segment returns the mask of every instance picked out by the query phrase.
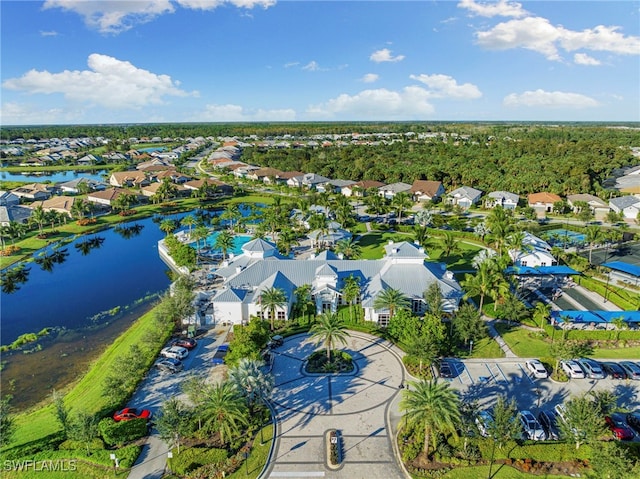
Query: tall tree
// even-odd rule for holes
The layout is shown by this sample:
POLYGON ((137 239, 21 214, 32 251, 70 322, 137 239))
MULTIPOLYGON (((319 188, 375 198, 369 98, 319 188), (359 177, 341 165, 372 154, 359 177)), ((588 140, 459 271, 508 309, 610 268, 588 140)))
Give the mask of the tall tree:
POLYGON ((227 254, 229 250, 233 249, 235 239, 233 233, 227 230, 223 230, 225 231, 220 231, 216 237, 213 247, 222 251, 223 257, 223 261, 226 260, 227 254))
POLYGON ((405 419, 408 424, 424 427, 424 442, 423 451, 428 456, 432 437, 435 447, 435 437, 437 432, 456 434, 456 429, 460 421, 460 401, 455 391, 451 389, 448 383, 441 383, 436 380, 421 380, 416 382, 409 382, 409 388, 403 390, 400 408, 406 411, 405 419))
POLYGON ((343 296, 343 300, 349 304, 350 320, 353 321, 353 314, 354 304, 356 304, 360 296, 361 291, 360 280, 352 274, 344 279, 342 292, 343 296))
POLYGON ((536 324, 539 324, 542 329, 550 317, 550 313, 551 309, 550 305, 546 304, 541 301, 536 303, 533 312, 533 318, 536 324))
POLYGON ((575 442, 577 450, 584 443, 595 441, 606 433, 606 426, 604 418, 594 406, 594 402, 585 396, 573 398, 564 403, 565 411, 565 420, 559 423, 560 433, 566 438, 575 442))
POLYGON ((351 238, 346 238, 341 240, 336 243, 335 248, 336 253, 343 254, 345 258, 350 259, 358 259, 361 254, 361 249, 359 244, 351 238))
POLYGON ((288 305, 285 293, 282 289, 274 287, 269 287, 261 292, 259 300, 261 312, 268 311, 272 332, 275 328, 275 318, 277 309, 283 309, 288 305))
POLYGON ((309 284, 303 284, 297 288, 294 292, 296 297, 296 301, 298 312, 302 314, 306 323, 307 314, 312 307, 315 313, 315 304, 312 300, 311 294, 312 290, 312 286, 309 284))
POLYGON ((458 250, 458 241, 453 234, 449 231, 445 231, 442 238, 440 243, 443 250, 443 254, 445 258, 448 258, 458 250))
POLYGON ((374 308, 377 310, 389 310, 389 318, 392 319, 396 311, 399 309, 405 308, 409 306, 409 299, 400 290, 392 288, 388 288, 379 293, 374 300, 374 308))
POLYGON ((180 454, 180 450, 181 440, 193 432, 192 421, 194 414, 193 410, 184 403, 175 397, 172 397, 162 403, 159 413, 155 416, 154 421, 155 427, 163 440, 171 442, 177 449, 177 453, 180 454))
POLYGON ((14 435, 16 430, 15 417, 13 413, 13 409, 10 404, 11 396, 5 396, 0 399, 0 447, 3 447, 10 443, 14 435))
POLYGON ((176 223, 173 219, 166 219, 161 222, 159 227, 161 231, 163 231, 167 236, 174 232, 177 226, 176 223))
POLYGON ((203 426, 206 430, 219 433, 222 444, 226 444, 231 438, 240 434, 240 427, 248 424, 248 412, 245 400, 240 394, 236 387, 231 383, 227 381, 207 386, 203 392, 204 399, 197 414, 202 418, 203 426))
POLYGON ((264 366, 264 362, 253 360, 246 358, 241 358, 237 365, 230 369, 228 376, 231 383, 235 385, 240 394, 246 399, 249 410, 249 414, 253 415, 255 405, 259 403, 265 404, 272 393, 274 386, 274 378, 272 374, 264 373, 261 368, 264 366))
POLYGON ((589 246, 589 264, 592 264, 592 252, 595 245, 599 242, 603 240, 603 235, 601 230, 598 225, 592 225, 585 228, 585 239, 589 246))
POLYGON ((459 338, 463 340, 465 344, 468 344, 470 340, 476 341, 487 336, 487 326, 481 318, 480 312, 472 305, 468 303, 464 303, 458 310, 452 318, 452 324, 455 331, 459 338))
POLYGON ((516 418, 517 412, 517 407, 514 399, 508 401, 504 395, 499 395, 495 404, 492 410, 492 415, 493 419, 488 426, 488 433, 497 443, 501 449, 507 441, 513 440, 519 438, 521 433, 521 427, 516 418))
POLYGON ((350 336, 342 320, 334 313, 327 312, 322 314, 310 330, 312 339, 318 344, 322 344, 326 349, 328 362, 331 362, 331 352, 338 343, 346 345, 347 339, 350 336))

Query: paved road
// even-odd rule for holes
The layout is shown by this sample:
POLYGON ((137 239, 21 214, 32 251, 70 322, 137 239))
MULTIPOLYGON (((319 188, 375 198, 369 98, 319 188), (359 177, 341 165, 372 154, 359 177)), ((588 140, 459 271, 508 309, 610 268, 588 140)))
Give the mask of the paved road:
POLYGON ((271 463, 262 478, 290 477, 301 478, 307 477, 393 479, 405 477, 396 459, 394 448, 395 427, 399 418, 397 406, 400 385, 405 379, 405 372, 399 356, 389 342, 361 333, 352 332, 345 350, 351 354, 356 364, 356 371, 349 375, 308 375, 303 370, 304 359, 317 348, 307 340, 307 334, 288 338, 277 351, 273 372, 276 380, 272 403, 276 412, 277 428, 271 463), (344 444, 344 461, 341 470, 330 470, 325 465, 324 432, 333 428, 340 430, 344 444))
MULTIPOLYGON (((217 328, 216 330, 211 330, 204 336, 198 339, 198 345, 183 362, 185 367, 184 371, 177 374, 163 374, 153 368, 141 385, 137 389, 128 406, 150 409, 155 415, 164 401, 171 397, 178 397, 183 400, 187 398, 181 391, 181 383, 191 374, 203 375, 211 380, 217 380, 221 368, 212 368, 211 361, 218 346, 225 341, 228 329, 217 328)), ((132 467, 127 479, 161 479, 166 469, 167 454, 171 448, 159 436, 154 428, 151 435, 147 439, 140 455, 132 467)))

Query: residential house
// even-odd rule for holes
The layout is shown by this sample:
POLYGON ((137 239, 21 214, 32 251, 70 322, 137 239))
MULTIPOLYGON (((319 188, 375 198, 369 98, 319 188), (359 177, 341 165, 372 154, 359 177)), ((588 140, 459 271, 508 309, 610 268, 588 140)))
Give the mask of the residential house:
POLYGON ((326 184, 330 181, 329 178, 324 177, 320 175, 313 173, 307 173, 303 175, 290 178, 287 182, 287 185, 300 188, 305 187, 309 189, 314 189, 320 192, 325 191, 326 184))
POLYGON ((39 183, 34 183, 23 185, 10 191, 18 197, 33 201, 41 201, 49 198, 52 194, 51 188, 47 185, 39 183))
POLYGON ((611 210, 619 214, 622 214, 625 219, 630 219, 635 220, 640 212, 640 200, 638 197, 630 195, 632 196, 625 196, 609 199, 609 206, 611 210))
MULTIPOLYGON (((160 187, 162 186, 162 182, 154 182, 140 188, 140 193, 146 197, 151 197, 155 195, 160 187)), ((182 184, 177 184, 173 186, 175 186, 176 190, 176 196, 189 196, 192 190, 187 188, 182 184)))
POLYGON ((465 186, 456 189, 447 194, 446 198, 446 202, 449 204, 456 205, 466 209, 475 204, 479 201, 482 195, 482 191, 476 189, 471 187, 465 186))
POLYGON ((410 193, 412 186, 406 183, 400 182, 390 184, 381 186, 378 189, 378 194, 383 197, 387 199, 391 199, 397 194, 402 192, 406 193, 410 193))
POLYGON ((130 194, 136 196, 136 198, 140 199, 140 196, 134 191, 118 187, 114 187, 99 191, 92 192, 87 195, 87 201, 100 205, 107 206, 111 207, 116 199, 123 194, 130 194))
POLYGON ((436 202, 445 192, 444 187, 440 181, 428 180, 415 180, 412 185, 410 191, 414 202, 431 201, 436 202))
POLYGON ((20 204, 20 198, 15 194, 9 191, 0 190, 0 206, 14 206, 20 204))
POLYGON ((355 184, 356 182, 349 180, 334 179, 336 180, 330 180, 327 184, 326 188, 327 190, 331 189, 334 192, 338 193, 342 193, 343 188, 351 186, 355 184))
POLYGON ((36 201, 30 205, 32 209, 36 207, 41 206, 44 211, 55 211, 59 213, 65 214, 71 218, 72 216, 72 208, 75 201, 81 201, 76 198, 71 196, 55 196, 43 201, 36 201))
POLYGON ((150 160, 138 163, 136 166, 136 170, 147 171, 160 171, 164 170, 175 169, 175 165, 168 159, 164 158, 152 158, 150 160))
POLYGON ((23 224, 27 223, 28 220, 31 215, 32 211, 31 209, 25 206, 15 205, 11 205, 7 206, 0 206, 0 226, 8 226, 11 222, 15 222, 23 224))
POLYGON ((385 246, 386 255, 381 260, 344 260, 329 252, 299 260, 279 257, 275 245, 261 239, 257 239, 244 244, 243 253, 230 259, 213 273, 223 279, 223 286, 212 294, 211 301, 213 312, 211 319, 214 323, 230 322, 235 324, 246 323, 253 316, 267 318, 269 314, 260 304, 260 294, 268 288, 278 288, 285 292, 286 305, 276 310, 276 319, 289 319, 295 299, 295 289, 304 284, 312 285, 311 297, 318 314, 327 311, 337 311, 338 306, 346 304, 342 293, 346 279, 352 276, 360 280, 361 293, 357 300, 364 309, 364 319, 384 327, 388 325, 390 313, 386 308, 376 309, 374 305, 376 297, 387 288, 399 289, 410 301, 410 309, 418 315, 427 311, 423 295, 432 283, 437 283, 443 295, 442 309, 448 313, 456 311, 463 293, 452 273, 447 271, 445 265, 440 263, 425 262, 427 256, 422 248, 412 243, 391 243, 385 246))
POLYGON ((522 244, 521 250, 510 250, 509 255, 516 266, 525 267, 554 266, 558 264, 557 260, 551 255, 551 246, 543 240, 525 231, 525 235, 522 244))
POLYGON ((555 194, 547 192, 541 192, 537 193, 533 193, 528 195, 528 206, 534 208, 538 214, 543 213, 541 214, 552 212, 555 203, 562 201, 561 197, 555 194))
POLYGON ((572 209, 574 213, 579 212, 579 206, 580 202, 588 203, 587 204, 593 214, 598 218, 604 218, 609 211, 609 207, 607 203, 594 195, 588 194, 575 194, 567 196, 567 203, 572 209), (576 206, 576 202, 578 202, 578 206, 576 206))
POLYGON ((88 154, 76 160, 76 164, 79 165, 90 165, 95 164, 100 160, 92 154, 88 154))
POLYGON ((349 197, 353 196, 360 197, 366 196, 368 190, 373 189, 377 190, 385 184, 379 181, 371 180, 364 180, 354 183, 353 185, 347 186, 341 189, 341 193, 345 196, 349 197))
POLYGON ((283 172, 277 169, 265 167, 253 171, 247 174, 246 177, 255 181, 261 181, 267 184, 275 183, 280 176, 283 172))
POLYGON ((198 179, 187 181, 182 185, 187 189, 193 191, 199 190, 203 186, 205 182, 211 186, 215 188, 214 196, 228 195, 232 195, 234 190, 232 186, 220 181, 210 178, 205 179, 198 179))
POLYGON ((193 179, 193 178, 185 174, 181 173, 174 169, 168 169, 170 170, 159 171, 151 176, 158 182, 162 182, 163 178, 167 178, 173 183, 178 184, 182 184, 193 179))
POLYGON ((87 191, 94 191, 103 190, 107 187, 104 183, 96 181, 91 179, 85 178, 76 178, 78 179, 71 180, 67 182, 56 184, 62 193, 71 194, 79 194, 83 187, 79 185, 86 184, 87 191))
POLYGON ((280 182, 286 184, 293 178, 300 177, 304 176, 304 173, 296 171, 284 171, 279 175, 278 180, 280 182))
POLYGON ((141 171, 130 171, 116 172, 112 173, 109 179, 109 184, 116 187, 137 187, 150 184, 150 182, 145 173, 141 171))
POLYGON ((509 192, 503 191, 494 191, 487 194, 484 204, 486 208, 492 209, 499 206, 506 210, 515 210, 518 204, 520 198, 517 194, 509 192))

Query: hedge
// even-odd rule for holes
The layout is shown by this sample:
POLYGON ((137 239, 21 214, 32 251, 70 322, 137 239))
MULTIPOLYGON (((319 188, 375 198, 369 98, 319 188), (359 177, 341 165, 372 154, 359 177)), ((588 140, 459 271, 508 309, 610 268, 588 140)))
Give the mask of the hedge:
POLYGON ((228 459, 227 451, 223 449, 207 448, 197 448, 183 448, 178 455, 176 448, 173 451, 173 457, 168 460, 169 469, 174 473, 181 476, 186 474, 206 464, 222 464, 228 459))
MULTIPOLYGON (((582 460, 591 458, 593 454, 593 447, 587 444, 583 445, 577 450, 574 443, 570 442, 544 442, 526 443, 519 445, 512 441, 505 443, 503 448, 495 447, 494 456, 494 460, 505 459, 530 459, 541 462, 559 462, 570 461, 578 459, 582 460)), ((490 459, 494 448, 494 444, 493 440, 484 439, 479 441, 479 447, 483 458, 490 459)))
POLYGON ((148 431, 147 420, 143 418, 129 420, 117 422, 110 418, 104 418, 99 423, 99 430, 106 444, 111 445, 122 445, 128 442, 138 439, 147 435, 148 431))

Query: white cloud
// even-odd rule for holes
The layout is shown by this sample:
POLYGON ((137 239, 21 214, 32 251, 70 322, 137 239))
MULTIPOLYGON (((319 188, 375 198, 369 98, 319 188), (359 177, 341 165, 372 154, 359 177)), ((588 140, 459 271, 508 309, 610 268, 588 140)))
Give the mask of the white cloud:
POLYGON ((289 62, 284 65, 285 68, 289 68, 297 66, 301 63, 299 62, 289 62))
POLYGON ((56 31, 39 31, 40 35, 44 37, 54 36, 58 36, 60 34, 56 31))
POLYGON ((4 125, 24 125, 47 124, 59 124, 69 122, 78 122, 82 117, 83 112, 57 108, 43 109, 30 105, 13 102, 3 103, 0 109, 0 122, 4 125))
MULTIPOLYGON (((138 24, 148 22, 163 14, 172 13, 176 10, 174 4, 171 0, 45 0, 43 8, 58 8, 75 13, 83 17, 86 25, 103 33, 109 33, 116 34, 127 30, 138 24)), ((276 4, 276 0, 174 0, 176 4, 184 8, 199 10, 213 10, 223 5, 228 4, 239 8, 250 9, 257 7, 268 8, 276 4)))
POLYGON ((87 26, 98 30, 103 33, 119 33, 132 28, 135 24, 148 22, 160 15, 173 12, 174 8, 169 0, 125 0, 121 1, 105 0, 46 0, 42 8, 58 8, 76 13, 82 16, 87 26))
POLYGON ((432 98, 473 99, 481 98, 482 94, 476 85, 470 83, 458 84, 456 80, 450 76, 439 74, 428 75, 426 74, 410 75, 411 79, 418 81, 426 85, 431 89, 429 93, 432 98))
POLYGON ((401 61, 406 57, 403 55, 398 55, 394 57, 389 49, 385 48, 377 51, 371 54, 370 60, 377 63, 386 62, 397 62, 401 61))
POLYGON ((602 65, 600 61, 586 54, 582 53, 576 53, 574 56, 574 61, 576 64, 590 66, 595 66, 602 65))
POLYGON ((23 91, 33 94, 37 93, 46 94, 62 93, 68 100, 102 106, 111 109, 134 109, 153 104, 162 104, 164 96, 180 96, 197 95, 197 92, 189 93, 178 88, 179 83, 174 81, 167 75, 159 75, 137 67, 126 61, 122 61, 112 57, 93 53, 88 58, 89 70, 77 71, 64 71, 59 73, 31 70, 20 77, 5 80, 2 85, 6 89, 23 91))
POLYGON ((280 109, 266 110, 262 109, 252 110, 247 110, 239 105, 228 104, 224 105, 210 104, 206 106, 204 111, 195 115, 199 121, 217 121, 221 122, 252 121, 296 121, 296 112, 292 109, 280 109))
POLYGON ((302 70, 309 71, 320 71, 321 69, 319 65, 316 61, 312 61, 302 67, 302 70))
POLYGON ((525 16, 529 13, 522 8, 522 4, 515 2, 510 2, 506 0, 499 0, 498 2, 484 3, 479 3, 474 0, 461 0, 457 8, 463 8, 471 11, 473 14, 484 17, 504 16, 509 17, 520 17, 525 16))
POLYGON ((378 80, 379 79, 379 75, 372 73, 366 73, 361 79, 362 82, 367 83, 372 83, 378 80))
POLYGON ((346 120, 362 120, 374 118, 382 120, 402 119, 425 118, 433 114, 434 108, 429 102, 429 92, 419 86, 409 86, 400 91, 393 91, 385 89, 364 90, 354 95, 342 94, 321 104, 310 106, 305 112, 315 118, 336 118, 346 120))
POLYGON ((541 17, 529 17, 500 23, 489 30, 476 32, 476 37, 478 44, 486 49, 503 50, 517 48, 524 48, 544 54, 549 60, 562 60, 558 50, 559 47, 569 52, 581 49, 597 51, 606 51, 618 54, 640 55, 640 37, 634 36, 625 36, 619 32, 619 27, 611 27, 599 26, 581 31, 573 31, 560 26, 552 25, 549 20, 541 17))
POLYGON ((584 108, 595 107, 599 105, 597 101, 587 96, 576 93, 555 91, 550 93, 541 89, 533 91, 526 91, 520 94, 513 93, 506 96, 503 100, 503 104, 508 107, 517 107, 574 108, 579 109, 584 108))

